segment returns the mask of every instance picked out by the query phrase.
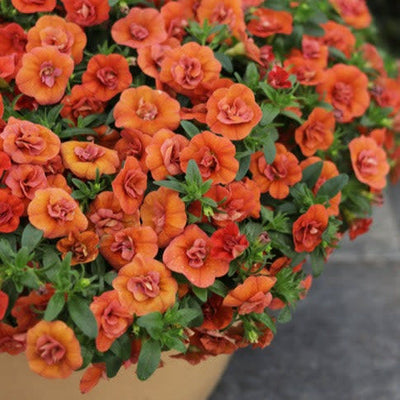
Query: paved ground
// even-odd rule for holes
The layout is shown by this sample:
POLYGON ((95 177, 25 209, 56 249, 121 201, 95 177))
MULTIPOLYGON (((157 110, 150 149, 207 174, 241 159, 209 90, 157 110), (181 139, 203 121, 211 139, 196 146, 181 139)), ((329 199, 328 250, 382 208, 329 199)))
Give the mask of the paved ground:
POLYGON ((353 242, 346 242, 331 258, 323 275, 316 280, 308 296, 298 307, 291 322, 278 326, 278 334, 270 347, 260 351, 246 349, 236 353, 226 373, 210 400, 400 400, 400 214, 400 189, 392 190, 384 206, 376 211, 374 225, 369 233, 353 242))

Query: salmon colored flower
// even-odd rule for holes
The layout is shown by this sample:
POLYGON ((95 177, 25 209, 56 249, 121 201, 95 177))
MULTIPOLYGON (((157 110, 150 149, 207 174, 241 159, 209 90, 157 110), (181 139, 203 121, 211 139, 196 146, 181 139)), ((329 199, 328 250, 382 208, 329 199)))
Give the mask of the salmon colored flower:
POLYGON ((82 377, 80 381, 80 392, 83 394, 90 392, 99 382, 101 378, 107 379, 106 370, 106 363, 95 363, 90 366, 86 368, 82 377))
POLYGON ((296 75, 297 81, 303 85, 310 86, 314 86, 318 84, 322 81, 323 77, 323 68, 320 63, 320 60, 316 61, 312 59, 305 58, 304 56, 291 56, 284 61, 284 65, 287 70, 292 74, 296 75))
POLYGON ((350 153, 353 170, 356 176, 359 181, 368 185, 373 189, 380 190, 386 186, 386 178, 390 169, 385 152, 382 147, 378 146, 376 142, 371 138, 362 136, 352 140, 349 144, 350 153))
POLYGON ((368 77, 356 67, 342 64, 336 64, 325 72, 323 81, 315 88, 320 95, 322 99, 333 105, 336 119, 340 122, 351 122, 355 117, 359 117, 364 114, 370 103, 370 98, 368 90, 368 77))
POLYGON ((197 164, 203 180, 211 179, 214 184, 221 183, 225 184, 233 181, 237 173, 239 167, 239 163, 235 158, 236 148, 228 138, 217 136, 210 132, 204 131, 194 136, 191 140, 188 146, 181 151, 180 160, 182 170, 186 172, 189 160, 194 160, 197 164))
MULTIPOLYGON (((332 161, 322 160, 318 157, 310 157, 300 163, 300 166, 303 170, 314 163, 322 161, 323 162, 322 169, 317 181, 312 189, 315 196, 318 192, 319 188, 328 180, 340 174, 336 166, 332 161)), ((329 206, 327 209, 328 215, 339 215, 339 207, 341 200, 341 192, 340 192, 329 200, 329 206)))
POLYGON ((26 333, 19 327, 14 327, 8 324, 0 322, 0 353, 7 353, 11 355, 16 355, 21 353, 25 351, 26 345, 26 333))
POLYGON ((157 312, 164 313, 167 309, 175 304, 178 286, 176 281, 172 276, 170 271, 166 268, 164 264, 151 258, 138 254, 131 263, 127 264, 118 272, 118 276, 113 281, 113 287, 118 293, 121 304, 125 306, 131 314, 135 314, 141 316, 153 312, 157 312))
POLYGON ((60 101, 63 96, 69 79, 73 71, 74 65, 73 61, 69 55, 59 52, 57 48, 51 46, 33 48, 30 52, 25 54, 22 59, 22 67, 18 72, 16 78, 16 83, 20 91, 24 94, 33 97, 39 104, 43 105, 54 104, 60 101))
POLYGON ((203 25, 206 20, 213 25, 227 25, 231 34, 236 37, 239 38, 241 34, 245 31, 244 17, 242 7, 242 2, 239 0, 222 0, 218 1, 210 0, 202 0, 197 10, 197 18, 199 19, 200 25, 203 25))
POLYGON ((0 180, 2 176, 4 172, 4 171, 8 170, 11 166, 11 160, 9 156, 9 155, 2 151, 0 151, 0 180))
POLYGON ((351 221, 349 228, 349 236, 350 240, 354 240, 355 239, 359 236, 368 232, 372 223, 373 223, 373 219, 371 218, 356 218, 351 221))
POLYGON ((118 297, 118 293, 114 290, 110 291, 104 292, 99 296, 95 296, 90 306, 90 308, 96 319, 98 327, 98 335, 96 338, 96 347, 99 352, 106 352, 110 348, 114 341, 125 333, 133 321, 133 315, 128 311, 126 307, 121 304, 118 297))
POLYGON ((54 321, 50 322, 42 320, 28 331, 27 336, 27 346, 25 351, 28 361, 30 369, 34 372, 44 377, 51 378, 65 378, 69 376, 82 365, 83 360, 81 354, 80 344, 75 336, 74 331, 62 321, 54 321))
POLYGON ((9 233, 15 231, 18 227, 20 222, 20 218, 24 211, 24 206, 23 202, 19 198, 15 196, 10 193, 9 189, 0 189, 0 233, 9 233))
POLYGON ((285 89, 290 88, 292 87, 292 83, 289 79, 289 73, 283 68, 277 65, 273 65, 275 66, 269 72, 267 76, 267 81, 269 85, 276 89, 285 89))
POLYGON ((322 150, 327 151, 332 144, 334 139, 335 122, 335 118, 333 113, 320 107, 315 107, 306 121, 295 131, 295 141, 300 147, 303 154, 308 157, 313 155, 318 150, 322 150))
POLYGON ((80 209, 78 204, 68 193, 61 189, 55 188, 38 189, 28 207, 28 215, 30 223, 38 229, 43 231, 44 238, 54 238, 66 236, 71 232, 75 230, 79 231, 83 231, 87 229, 88 223, 87 219, 80 209))
POLYGON ((8 83, 9 82, 14 79, 17 73, 21 66, 20 61, 16 53, 14 53, 10 55, 0 56, 0 78, 6 82, 8 83))
POLYGON ((262 8, 258 8, 251 14, 252 18, 247 25, 249 32, 255 36, 264 38, 280 33, 280 34, 291 35, 293 28, 293 19, 292 15, 288 12, 284 11, 278 11, 270 9, 262 8))
POLYGON ((43 126, 28 121, 20 120, 10 117, 6 126, 0 136, 3 140, 3 151, 8 154, 15 163, 26 164, 30 163, 35 164, 44 164, 57 155, 60 149, 60 140, 58 136, 48 129, 43 126))
POLYGON ((250 170, 253 176, 253 180, 257 183, 262 193, 269 192, 272 197, 278 199, 282 199, 288 196, 289 192, 289 187, 300 181, 302 176, 301 169, 298 160, 293 153, 289 152, 284 145, 276 142, 276 156, 272 164, 267 164, 263 152, 259 151, 251 155, 250 170))
POLYGON ((144 226, 149 226, 155 231, 158 236, 158 245, 162 248, 168 245, 168 244, 173 238, 182 233, 187 221, 187 217, 185 209, 185 204, 180 198, 178 193, 164 187, 160 187, 158 190, 149 192, 146 196, 140 209, 140 215, 144 226))
POLYGON ((320 42, 327 46, 336 48, 342 52, 346 57, 350 57, 353 50, 355 49, 356 39, 351 30, 347 27, 333 21, 329 21, 321 25, 325 32, 323 36, 319 37, 320 42))
POLYGON ((146 164, 146 150, 150 143, 152 139, 150 135, 145 134, 138 130, 133 130, 127 129, 120 132, 120 138, 115 145, 115 149, 118 153, 121 162, 127 159, 127 157, 131 156, 137 159, 143 171, 146 172, 149 170, 146 164))
POLYGON ((96 169, 100 175, 105 174, 112 174, 116 172, 120 164, 118 155, 116 151, 100 146, 91 142, 81 142, 72 140, 61 143, 61 153, 64 165, 68 169, 70 169, 73 174, 81 178, 92 180, 96 179, 96 169))
POLYGON ((2 24, 0 27, 0 36, 2 39, 0 43, 0 55, 5 56, 3 55, 21 54, 25 53, 25 48, 27 40, 27 35, 22 27, 18 24, 13 22, 13 23, 2 24))
MULTIPOLYGON (((400 111, 400 81, 384 76, 380 76, 374 83, 373 91, 371 91, 374 99, 380 107, 391 107, 393 110, 391 115, 395 115, 396 113, 400 111)), ((396 124, 396 118, 395 121, 396 124)))
POLYGON ((128 214, 133 214, 138 210, 142 202, 147 185, 147 175, 143 172, 137 159, 133 157, 128 157, 123 167, 112 183, 113 190, 121 205, 123 211, 128 214))
POLYGON ((255 101, 254 93, 246 86, 242 84, 234 84, 228 88, 222 88, 215 90, 207 102, 207 109, 206 122, 212 131, 223 135, 231 140, 239 140, 249 135, 252 129, 258 124, 262 117, 262 111, 255 101))
POLYGON ((12 0, 12 4, 19 12, 24 13, 49 12, 52 11, 56 5, 56 0, 12 0))
POLYGON ((105 102, 109 100, 117 94, 128 88, 132 82, 132 77, 129 70, 128 62, 125 57, 118 54, 111 54, 107 55, 101 54, 97 54, 90 59, 87 65, 87 69, 82 76, 82 85, 93 93, 97 99, 105 102))
POLYGON ((365 0, 330 0, 330 2, 334 7, 346 23, 356 29, 361 29, 369 27, 371 23, 372 19, 371 15, 369 11, 368 6, 365 0))
POLYGON ((211 254, 213 257, 225 260, 230 261, 236 258, 244 252, 249 245, 246 235, 240 233, 238 226, 234 223, 230 222, 223 228, 218 229, 211 235, 212 245, 211 254))
POLYGON ((299 253, 306 252, 312 252, 322 241, 322 236, 328 225, 328 213, 325 207, 321 204, 311 205, 305 214, 301 215, 293 224, 292 231, 295 248, 295 251, 299 253))
POLYGON ((167 39, 167 33, 165 29, 164 21, 159 11, 152 8, 141 8, 135 7, 130 9, 129 13, 127 16, 116 21, 112 27, 111 32, 112 37, 116 43, 128 46, 135 49, 154 45, 162 42, 167 39))
POLYGON ((186 28, 188 25, 188 20, 193 19, 194 15, 193 10, 187 6, 184 2, 169 2, 163 5, 160 11, 163 18, 167 34, 169 38, 176 38, 180 43, 186 34, 186 28))
POLYGON ((8 306, 9 302, 9 298, 7 294, 1 290, 0 291, 0 321, 3 319, 6 313, 8 306))
POLYGON ((239 315, 245 315, 253 312, 258 313, 262 313, 267 306, 272 302, 272 296, 270 292, 271 288, 275 285, 277 279, 275 277, 261 276, 249 276, 243 283, 239 285, 226 296, 223 302, 223 306, 234 307, 238 307, 238 311, 239 315))
POLYGON ((57 249, 61 252, 61 257, 64 259, 67 253, 72 252, 71 265, 87 263, 93 261, 97 258, 99 252, 98 247, 99 239, 98 235, 94 232, 90 231, 86 231, 82 232, 73 231, 68 234, 68 236, 59 240, 56 245, 57 249))
POLYGON ((151 173, 154 180, 160 180, 165 179, 168 175, 173 176, 182 173, 182 170, 180 166, 180 155, 182 150, 189 144, 189 140, 185 137, 175 133, 167 129, 162 129, 153 136, 151 141, 146 148, 146 164, 151 173))
POLYGON ((127 214, 123 212, 119 200, 113 192, 106 191, 99 193, 99 194, 89 206, 88 217, 92 225, 94 225, 96 232, 100 237, 105 233, 115 233, 125 228, 131 227, 139 225, 139 212, 132 214, 127 214))
POLYGON ((213 52, 209 47, 201 45, 195 42, 190 42, 181 46, 173 48, 166 52, 162 61, 159 79, 177 92, 186 95, 190 97, 196 95, 204 90, 204 85, 218 79, 221 69, 221 64, 215 57, 213 52))
POLYGON ((372 68, 379 72, 380 76, 385 76, 386 74, 384 63, 384 62, 377 48, 371 44, 369 43, 364 43, 361 47, 363 57, 367 62, 367 68, 372 68))
POLYGON ((157 235, 151 227, 147 226, 137 227, 126 228, 113 234, 107 233, 102 236, 100 247, 100 252, 102 255, 110 264, 114 269, 118 270, 132 261, 134 257, 138 254, 151 258, 155 257, 158 251, 157 239, 157 235))
POLYGON ((61 53, 72 56, 75 64, 79 64, 82 60, 83 56, 83 49, 85 48, 87 40, 84 31, 77 25, 71 22, 67 22, 61 17, 54 15, 46 15, 39 18, 34 26, 28 32, 26 50, 28 52, 37 47, 50 46, 54 46, 61 53))
POLYGON ((64 118, 69 118, 75 125, 79 117, 83 118, 89 115, 94 114, 100 114, 104 112, 105 107, 104 103, 96 97, 96 94, 90 91, 87 87, 80 85, 73 86, 69 95, 64 96, 61 102, 63 105, 60 115, 64 118))
POLYGON ((9 187, 13 195, 22 199, 33 199, 35 192, 39 189, 43 189, 48 187, 46 176, 42 167, 38 165, 24 164, 20 164, 18 165, 14 165, 10 168, 4 181, 5 185, 9 187))
POLYGON ((212 285, 217 277, 225 275, 229 269, 229 261, 223 260, 211 256, 212 242, 205 232, 200 229, 197 225, 188 225, 185 229, 183 233, 173 239, 166 248, 163 255, 163 260, 166 266, 171 270, 182 274, 193 284, 198 287, 206 288, 212 285))
POLYGON ((69 194, 71 194, 73 190, 72 189, 68 184, 66 178, 61 174, 56 174, 54 175, 48 175, 47 177, 47 181, 48 187, 52 187, 62 189, 68 193, 69 194))
POLYGON ((174 130, 179 126, 180 120, 180 104, 166 93, 158 90, 154 90, 147 86, 139 86, 141 87, 127 89, 123 91, 117 104, 114 109, 115 125, 118 127, 123 127, 129 129, 136 129, 153 136, 157 131, 163 128, 174 130))
POLYGON ((66 18, 67 20, 75 23, 83 27, 92 26, 97 25, 109 19, 109 15, 110 7, 108 2, 103 0, 61 0, 67 13, 66 18))
POLYGON ((222 305, 224 298, 220 296, 213 294, 202 306, 202 310, 204 318, 203 324, 200 327, 200 329, 215 330, 220 330, 225 328, 231 323, 233 316, 233 309, 222 305))

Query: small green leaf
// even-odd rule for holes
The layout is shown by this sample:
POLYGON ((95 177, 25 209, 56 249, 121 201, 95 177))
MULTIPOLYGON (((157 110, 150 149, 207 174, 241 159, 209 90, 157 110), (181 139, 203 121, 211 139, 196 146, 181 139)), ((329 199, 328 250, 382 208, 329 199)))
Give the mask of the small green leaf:
POLYGON ((192 286, 192 290, 195 295, 203 302, 206 302, 208 297, 208 292, 206 288, 200 288, 196 286, 192 286))
POLYGON ((249 169, 251 159, 250 155, 240 158, 239 163, 239 169, 235 178, 236 181, 239 181, 243 179, 247 173, 249 169))
POLYGON ((202 314, 201 309, 194 309, 184 308, 186 309, 182 309, 178 310, 176 318, 176 322, 185 327, 192 326, 193 322, 198 320, 198 318, 203 315, 202 314))
POLYGON ((275 334, 276 334, 276 327, 274 322, 270 316, 266 313, 252 313, 251 315, 253 319, 254 319, 260 322, 268 328, 275 334))
POLYGON ((312 252, 310 258, 311 266, 313 274, 314 277, 318 277, 323 271, 325 263, 325 258, 322 252, 317 248, 317 249, 312 252))
POLYGON ((181 120, 181 123, 180 123, 183 129, 184 129, 188 136, 192 138, 193 137, 199 133, 200 131, 192 122, 185 120, 181 120))
POLYGON ((314 187, 317 182, 320 175, 323 167, 323 163, 321 160, 310 165, 304 169, 302 173, 303 175, 302 181, 307 184, 307 186, 311 189, 314 187))
POLYGON ((153 312, 140 317, 136 320, 136 324, 141 327, 144 328, 153 339, 160 339, 164 327, 163 318, 162 314, 158 312, 153 312))
POLYGON ((63 309, 65 304, 65 294, 61 292, 56 292, 50 299, 47 305, 44 315, 44 319, 47 321, 51 321, 55 319, 60 313, 63 309))
POLYGON ((215 281, 211 287, 209 287, 210 291, 222 297, 225 297, 227 294, 229 290, 225 284, 221 281, 219 280, 215 280, 215 281))
POLYGON ((274 142, 271 136, 269 135, 265 137, 263 149, 264 156, 267 163, 268 164, 272 164, 275 159, 276 155, 276 147, 274 142))
POLYGON ((129 359, 131 354, 131 340, 128 334, 124 334, 116 340, 113 343, 110 349, 112 352, 122 360, 125 361, 129 359))
POLYGON ((219 52, 215 52, 214 54, 216 59, 220 62, 224 70, 225 69, 228 73, 232 73, 233 71, 233 67, 232 62, 229 56, 226 54, 219 52))
POLYGON ((280 109, 271 103, 263 103, 261 107, 263 113, 262 118, 259 124, 261 126, 266 126, 273 122, 275 118, 279 115, 280 111, 280 109))
POLYGON ((317 37, 321 37, 324 36, 325 32, 323 28, 317 24, 315 23, 308 23, 304 25, 304 34, 311 36, 317 37))
POLYGON ((63 130, 59 136, 61 138, 69 138, 74 136, 89 135, 96 136, 98 135, 97 132, 92 129, 88 128, 68 128, 64 130, 63 130))
POLYGON ((25 228, 22 234, 21 242, 21 246, 27 248, 29 252, 32 252, 43 237, 43 233, 42 231, 37 229, 30 224, 28 224, 25 228))
POLYGON ((185 344, 183 343, 181 338, 174 336, 173 333, 169 334, 164 335, 163 340, 164 345, 168 347, 168 349, 173 350, 175 350, 181 353, 186 353, 187 349, 185 344))
POLYGON ((285 323, 289 322, 292 318, 292 316, 290 308, 287 305, 286 307, 282 309, 277 318, 277 322, 281 323, 285 323))
POLYGON ((82 298, 72 294, 67 303, 67 307, 70 315, 75 324, 81 329, 84 334, 90 338, 96 338, 98 333, 98 328, 96 320, 92 312, 89 307, 88 303, 82 298))
POLYGON ((139 379, 143 381, 149 378, 155 371, 158 367, 160 363, 161 355, 161 346, 159 342, 151 339, 143 342, 139 356, 137 368, 137 375, 139 379))
POLYGON ((158 181, 154 181, 154 184, 158 186, 162 186, 178 192, 181 193, 186 193, 185 186, 181 183, 177 181, 171 180, 162 180, 158 181))
POLYGON ((319 189, 317 193, 317 197, 323 196, 327 196, 329 200, 330 199, 337 195, 346 185, 347 184, 349 179, 348 175, 344 174, 340 174, 340 175, 334 177, 326 181, 319 189))
POLYGON ((122 365, 122 360, 111 352, 107 352, 104 356, 104 360, 106 365, 106 373, 108 378, 112 378, 112 377, 116 376, 122 365))
POLYGON ((202 179, 199 168, 195 160, 191 159, 188 163, 186 173, 185 179, 187 183, 193 183, 199 186, 202 184, 202 179))

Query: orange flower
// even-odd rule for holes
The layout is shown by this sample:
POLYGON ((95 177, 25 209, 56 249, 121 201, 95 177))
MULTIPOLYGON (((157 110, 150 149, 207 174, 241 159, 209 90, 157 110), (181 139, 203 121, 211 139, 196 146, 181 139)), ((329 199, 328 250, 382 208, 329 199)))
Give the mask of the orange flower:
POLYGON ((15 53, 11 55, 0 56, 0 78, 4 81, 9 82, 13 79, 14 79, 17 73, 20 68, 20 61, 18 58, 16 53, 15 53))
POLYGON ((113 190, 121 205, 123 211, 128 214, 132 214, 136 212, 142 202, 145 191, 147 187, 147 175, 143 172, 137 159, 133 157, 128 157, 123 167, 112 183, 113 190))
POLYGON ((130 10, 129 14, 125 17, 116 21, 112 27, 111 32, 112 37, 116 43, 128 46, 135 49, 154 45, 162 42, 167 39, 167 33, 165 29, 164 21, 159 11, 152 8, 141 8, 135 7, 130 10))
POLYGON ((90 59, 88 63, 87 68, 82 77, 82 85, 93 93, 97 99, 105 102, 109 100, 117 94, 128 88, 132 81, 132 77, 129 70, 128 61, 122 56, 118 54, 111 54, 107 55, 101 54, 97 54, 90 59))
POLYGON ((387 160, 385 151, 371 138, 363 136, 353 139, 349 144, 350 153, 353 169, 358 180, 368 185, 373 189, 380 190, 386 186, 386 176, 388 173, 390 168, 387 160))
POLYGON ((21 163, 44 164, 49 160, 55 157, 58 153, 60 149, 60 140, 57 135, 43 126, 27 121, 20 120, 10 117, 6 126, 0 136, 4 140, 3 145, 3 151, 8 154, 15 163, 21 163))
POLYGON ((90 391, 97 385, 101 378, 107 378, 106 371, 106 363, 95 363, 90 366, 86 368, 82 377, 80 381, 80 391, 83 395, 90 391))
POLYGON ((371 23, 372 19, 367 4, 365 0, 330 0, 330 2, 340 15, 347 24, 357 29, 361 29, 369 27, 371 23))
POLYGON ((262 313, 267 306, 272 302, 272 296, 270 292, 271 288, 276 284, 276 277, 260 276, 249 276, 243 283, 239 285, 226 296, 223 302, 223 306, 234 307, 238 307, 238 311, 239 315, 244 315, 253 312, 258 313, 262 313))
POLYGON ((167 93, 157 90, 153 90, 147 86, 139 86, 141 87, 127 89, 123 91, 118 102, 114 107, 115 126, 139 130, 147 134, 152 135, 162 128, 174 130, 179 126, 180 120, 180 106, 179 102, 171 98, 167 93))
POLYGON ((21 200, 17 197, 11 194, 9 190, 0 188, 0 233, 7 233, 15 231, 19 227, 20 218, 24 211, 24 205, 21 200))
POLYGON ((293 28, 293 17, 289 12, 272 10, 273 9, 257 8, 252 14, 252 18, 247 26, 248 31, 255 36, 264 38, 278 33, 282 34, 291 35, 293 28))
POLYGON ((218 330, 226 328, 231 322, 233 317, 233 311, 231 307, 226 307, 222 305, 224 298, 214 294, 202 305, 202 310, 204 317, 203 323, 200 327, 200 329, 214 330, 218 330))
POLYGON ((181 41, 186 34, 186 28, 189 20, 193 19, 194 15, 193 10, 186 4, 182 1, 178 2, 168 2, 162 6, 160 11, 163 18, 167 33, 169 38, 175 38, 181 41))
POLYGON ((100 0, 61 0, 67 13, 66 19, 84 27, 89 26, 97 25, 109 19, 109 15, 110 7, 108 1, 100 0))
MULTIPOLYGON (((323 161, 323 166, 319 177, 312 190, 315 195, 321 186, 328 180, 334 177, 339 175, 339 171, 334 163, 330 161, 323 161)), ((339 207, 341 199, 341 192, 340 192, 329 200, 329 206, 327 209, 328 215, 339 215, 339 207)), ((322 161, 319 157, 310 157, 300 163, 300 166, 303 170, 309 166, 317 162, 322 161)))
POLYGON ((228 88, 221 88, 216 90, 212 95, 207 102, 207 109, 206 122, 212 131, 220 134, 232 140, 239 140, 244 138, 249 135, 252 129, 258 124, 262 117, 262 111, 255 101, 254 93, 246 86, 242 84, 234 84, 228 88))
POLYGON ((48 187, 51 187, 58 188, 62 189, 68 193, 71 194, 73 190, 72 189, 68 184, 66 178, 61 174, 56 174, 54 175, 48 175, 47 178, 47 183, 48 187))
POLYGON ((0 25, 0 36, 2 39, 0 43, 0 55, 11 55, 15 53, 19 55, 25 53, 25 48, 27 40, 27 36, 23 28, 18 24, 13 22, 0 25))
POLYGON ((34 0, 12 0, 12 4, 19 12, 24 13, 48 12, 52 11, 56 5, 56 0, 38 0, 40 1, 34 0))
POLYGON ((212 0, 202 0, 197 10, 197 16, 201 26, 206 20, 213 25, 219 25, 223 24, 228 26, 231 34, 239 39, 241 34, 245 31, 244 17, 242 7, 242 2, 239 0, 222 0, 218 1, 212 0))
POLYGON ((114 268, 118 270, 133 260, 134 257, 138 254, 151 258, 155 257, 158 251, 157 239, 157 235, 152 228, 148 226, 138 227, 126 228, 112 234, 107 233, 102 236, 100 247, 100 252, 103 256, 110 264, 114 268))
POLYGON ((342 64, 337 64, 325 72, 323 81, 315 88, 323 100, 333 105, 336 119, 340 122, 351 122, 355 117, 359 117, 364 114, 370 103, 370 97, 368 91, 368 77, 356 67, 342 64))
POLYGON ((189 160, 193 159, 198 165, 203 180, 211 179, 214 184, 221 183, 225 184, 233 181, 237 173, 239 167, 239 163, 235 158, 236 148, 228 138, 217 136, 210 132, 204 131, 194 136, 191 140, 188 146, 181 151, 180 160, 182 170, 186 172, 189 160))
POLYGON ((78 204, 68 193, 61 189, 55 188, 41 189, 36 191, 35 196, 28 207, 28 215, 30 223, 38 229, 42 230, 45 237, 50 239, 65 236, 74 230, 83 231, 87 229, 88 223, 87 219, 80 209, 78 204))
POLYGON ((3 319, 6 313, 9 303, 9 298, 7 294, 1 290, 0 291, 0 321, 3 319))
POLYGON ((140 209, 140 215, 144 225, 149 226, 158 234, 158 245, 162 248, 168 245, 168 244, 173 238, 182 233, 187 221, 187 217, 185 209, 185 204, 180 198, 178 193, 164 187, 160 187, 160 188, 147 194, 140 209))
POLYGON ((159 79, 177 92, 186 95, 190 97, 198 94, 204 91, 204 85, 218 79, 221 69, 221 65, 215 57, 213 51, 208 47, 194 42, 190 42, 172 49, 166 52, 162 61, 159 79))
POLYGON ((33 199, 36 190, 46 188, 48 185, 46 177, 43 169, 40 165, 21 164, 19 165, 13 165, 8 172, 4 183, 10 188, 13 195, 22 199, 33 199))
POLYGON ((350 57, 356 43, 356 38, 348 27, 337 23, 333 21, 329 21, 321 25, 325 32, 324 36, 320 37, 319 39, 324 45, 335 48, 339 50, 344 53, 346 57, 350 57))
POLYGON ((28 330, 27 337, 27 347, 25 352, 27 357, 30 369, 34 372, 44 377, 51 378, 65 378, 69 376, 82 365, 82 359, 80 345, 75 335, 73 330, 61 321, 54 321, 50 322, 42 320, 32 328, 28 330))
POLYGON ((151 141, 151 136, 143 133, 138 130, 124 130, 120 132, 121 139, 115 144, 115 149, 118 153, 119 157, 121 161, 126 160, 127 157, 131 156, 137 159, 143 171, 146 172, 149 170, 146 164, 146 150, 149 145, 151 141))
POLYGON ((363 57, 367 62, 366 68, 372 68, 379 72, 380 76, 385 76, 386 74, 384 63, 384 62, 381 56, 376 47, 369 43, 364 43, 361 47, 361 52, 362 50, 363 57))
POLYGON ((82 60, 83 54, 83 49, 85 48, 87 40, 84 31, 76 24, 67 22, 61 17, 54 15, 46 15, 39 18, 34 26, 28 32, 26 50, 28 52, 37 47, 48 46, 55 46, 61 53, 72 56, 75 64, 79 64, 82 60))
POLYGON ((14 327, 5 323, 0 323, 0 353, 7 353, 11 355, 16 355, 21 353, 25 351, 26 343, 26 333, 19 327, 14 327))
POLYGON ((54 104, 60 101, 63 96, 69 79, 73 71, 74 65, 73 61, 71 57, 58 51, 56 47, 50 46, 44 47, 36 47, 22 57, 22 67, 18 72, 16 78, 16 83, 20 91, 24 94, 33 97, 39 104, 43 105, 54 104))
POLYGON ((97 258, 99 252, 98 248, 99 238, 96 233, 91 231, 87 231, 81 232, 74 231, 70 232, 68 236, 59 240, 56 245, 57 249, 62 253, 62 258, 64 259, 67 253, 70 252, 72 253, 71 265, 74 265, 86 263, 93 261, 97 258))
POLYGON ((263 152, 259 151, 251 155, 250 170, 253 176, 253 180, 257 183, 262 193, 269 192, 272 197, 276 199, 282 199, 288 196, 289 192, 289 187, 300 181, 302 176, 301 169, 298 161, 294 154, 288 151, 285 146, 279 143, 276 143, 276 157, 272 164, 267 164, 263 152))
POLYGON ((165 250, 163 256, 163 260, 166 266, 171 270, 182 274, 193 284, 198 287, 206 288, 212 285, 217 277, 225 275, 229 269, 229 261, 219 259, 211 256, 212 242, 205 232, 200 229, 197 225, 188 225, 182 234, 173 239, 165 250))
POLYGON ((315 107, 304 124, 295 130, 295 141, 300 147, 303 154, 308 157, 314 154, 318 150, 328 150, 334 140, 335 120, 333 113, 320 107, 315 107))
POLYGON ((313 86, 318 84, 322 81, 323 77, 323 68, 320 63, 320 61, 316 61, 311 59, 306 58, 303 56, 292 56, 285 59, 284 64, 285 67, 289 73, 296 75, 297 81, 303 85, 309 86, 313 86))
POLYGON ((124 334, 133 321, 133 316, 120 302, 118 298, 118 293, 114 290, 110 291, 104 292, 99 297, 95 296, 90 306, 90 308, 96 319, 99 331, 96 340, 96 349, 101 352, 106 352, 111 346, 116 339, 124 334))
POLYGON ((146 157, 146 165, 150 170, 154 180, 160 180, 165 179, 168 175, 173 176, 182 173, 180 165, 180 152, 189 144, 189 140, 185 137, 177 134, 167 129, 160 129, 153 137, 146 149, 147 156, 146 157))
POLYGON ((325 207, 321 204, 311 205, 305 214, 301 215, 293 224, 292 231, 295 248, 295 251, 299 253, 306 252, 312 252, 322 241, 322 236, 328 225, 328 213, 325 207))
POLYGON ((8 170, 11 166, 11 160, 9 156, 5 152, 1 151, 0 152, 0 180, 2 176, 4 172, 4 171, 8 170))
POLYGON ((2 118, 4 111, 4 105, 2 96, 0 93, 0 119, 2 118))
POLYGON ((104 112, 104 103, 98 99, 94 93, 90 91, 87 87, 80 85, 73 86, 69 95, 64 96, 61 102, 64 106, 60 113, 63 118, 68 118, 75 124, 77 123, 78 117, 85 117, 92 114, 100 114, 104 112))
POLYGON ((164 264, 151 258, 138 254, 131 263, 127 264, 118 272, 118 276, 113 281, 113 287, 118 293, 119 298, 122 305, 126 306, 129 312, 141 316, 153 312, 157 312, 164 313, 167 309, 175 304, 178 284, 164 264))
POLYGON ((91 142, 81 142, 72 140, 61 143, 61 153, 65 167, 71 170, 73 174, 81 178, 92 180, 96 179, 96 170, 98 170, 99 174, 112 174, 116 172, 119 165, 119 158, 116 151, 97 145, 91 142))
POLYGON ((123 212, 119 201, 113 192, 104 191, 100 193, 90 205, 89 210, 87 214, 90 221, 94 226, 97 234, 101 237, 105 233, 115 233, 125 228, 131 227, 139 225, 139 212, 130 215, 123 212))

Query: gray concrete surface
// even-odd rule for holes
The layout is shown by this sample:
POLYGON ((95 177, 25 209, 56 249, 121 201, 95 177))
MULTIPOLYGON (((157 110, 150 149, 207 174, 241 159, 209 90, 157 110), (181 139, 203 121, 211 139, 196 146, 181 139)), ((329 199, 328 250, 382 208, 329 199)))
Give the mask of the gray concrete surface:
POLYGON ((390 190, 386 203, 375 212, 375 221, 370 232, 354 241, 345 241, 331 258, 322 276, 315 280, 307 298, 300 302, 291 322, 278 326, 278 334, 270 346, 263 350, 244 349, 236 353, 220 383, 209 400, 400 400, 400 188, 390 190))

